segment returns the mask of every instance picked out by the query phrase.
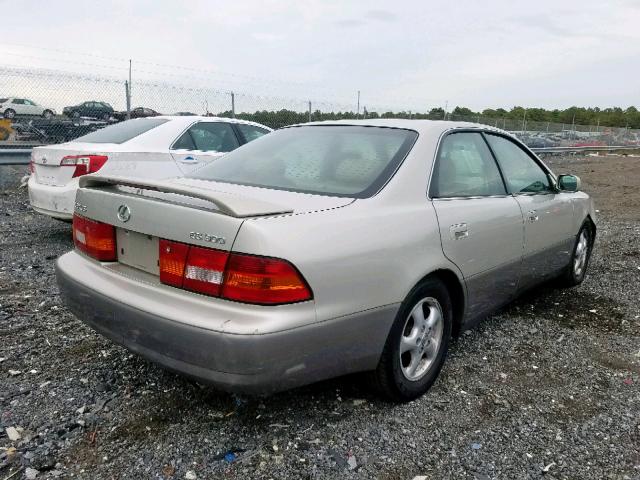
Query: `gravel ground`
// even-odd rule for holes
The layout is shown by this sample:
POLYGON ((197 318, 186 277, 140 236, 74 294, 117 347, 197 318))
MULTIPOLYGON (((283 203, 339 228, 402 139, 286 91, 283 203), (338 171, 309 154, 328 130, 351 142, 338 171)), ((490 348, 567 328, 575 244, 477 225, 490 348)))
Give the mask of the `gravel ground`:
POLYGON ((167 372, 106 341, 68 313, 59 299, 53 269, 55 258, 71 248, 70 226, 30 212, 26 191, 7 181, 9 170, 0 170, 6 184, 0 198, 0 478, 105 478, 357 478, 410 479, 417 475, 440 479, 544 478, 640 479, 640 199, 640 158, 611 157, 557 157, 548 161, 556 171, 581 174, 585 189, 594 195, 600 212, 597 247, 588 278, 582 286, 571 290, 537 289, 455 341, 442 374, 428 395, 406 405, 393 405, 380 401, 366 389, 359 376, 334 380, 265 398, 241 398, 220 393, 167 372))

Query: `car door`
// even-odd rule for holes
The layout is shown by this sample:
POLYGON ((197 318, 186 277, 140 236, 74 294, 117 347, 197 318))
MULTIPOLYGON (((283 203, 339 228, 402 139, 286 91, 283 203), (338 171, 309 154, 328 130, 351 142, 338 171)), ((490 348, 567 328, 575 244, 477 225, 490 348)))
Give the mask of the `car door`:
POLYGON ((177 139, 171 147, 171 154, 184 175, 207 164, 226 153, 238 147, 240 143, 233 128, 226 122, 213 122, 201 121, 194 124, 177 139))
POLYGON ((30 100, 26 99, 24 100, 25 104, 25 108, 27 109, 29 115, 38 115, 36 116, 42 115, 43 111, 43 109, 30 100))
POLYGON ((15 110, 17 116, 18 115, 25 115, 29 114, 28 110, 25 104, 25 100, 24 99, 14 98, 12 101, 11 108, 15 110))
POLYGON ((481 133, 477 131, 455 131, 448 134, 441 140, 433 170, 429 193, 437 215, 443 252, 460 270, 466 283, 468 296, 467 315, 469 319, 478 317, 509 301, 516 293, 522 258, 523 240, 523 218, 519 204, 513 196, 508 194, 502 175, 481 133))
POLYGON ((521 280, 521 287, 525 288, 555 274, 569 263, 573 242, 572 233, 573 219, 573 205, 570 194, 560 192, 556 189, 551 174, 536 157, 511 138, 489 132, 486 137, 504 175, 508 189, 520 206, 524 219, 524 251, 521 280))

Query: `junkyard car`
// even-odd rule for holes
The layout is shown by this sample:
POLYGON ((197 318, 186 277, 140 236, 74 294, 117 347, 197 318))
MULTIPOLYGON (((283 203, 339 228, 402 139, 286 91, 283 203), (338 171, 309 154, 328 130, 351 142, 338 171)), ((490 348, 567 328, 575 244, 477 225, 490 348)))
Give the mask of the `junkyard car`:
POLYGON ((83 175, 99 172, 108 175, 124 175, 149 179, 169 178, 183 175, 208 163, 243 144, 270 131, 268 127, 258 124, 231 119, 211 117, 181 117, 158 116, 131 120, 105 127, 66 143, 33 148, 31 160, 32 172, 28 184, 30 202, 35 211, 63 220, 71 220, 75 196, 79 178, 83 175))
POLYGON ((47 119, 49 119, 55 115, 55 109, 44 107, 28 99, 24 98, 9 97, 9 98, 0 98, 0 113, 4 118, 11 119, 15 118, 17 116, 41 116, 47 119))
POLYGON ((450 338, 535 284, 555 277, 569 287, 583 282, 595 236, 594 209, 577 176, 553 174, 528 148, 503 131, 473 124, 401 120, 375 120, 310 124, 284 128, 244 146, 185 178, 165 181, 89 176, 80 179, 73 226, 76 249, 57 260, 57 276, 60 290, 72 312, 103 335, 168 368, 232 391, 265 393, 354 372, 368 372, 373 384, 389 398, 403 402, 420 396, 433 384, 445 360, 450 338))

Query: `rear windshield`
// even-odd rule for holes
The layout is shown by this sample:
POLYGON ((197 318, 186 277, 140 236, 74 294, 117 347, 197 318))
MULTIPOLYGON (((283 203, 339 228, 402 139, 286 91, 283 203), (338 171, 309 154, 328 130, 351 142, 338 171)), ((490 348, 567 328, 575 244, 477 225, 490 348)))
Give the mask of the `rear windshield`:
POLYGON ((120 144, 140 135, 167 122, 167 119, 151 118, 144 118, 140 119, 135 119, 126 121, 112 125, 106 127, 75 139, 76 142, 99 143, 113 143, 120 144))
POLYGON ((304 126, 288 128, 273 132, 247 144, 189 175, 193 178, 285 190, 339 196, 363 198, 373 195, 388 181, 408 152, 417 137, 417 133, 409 130, 378 127, 348 126, 304 126))

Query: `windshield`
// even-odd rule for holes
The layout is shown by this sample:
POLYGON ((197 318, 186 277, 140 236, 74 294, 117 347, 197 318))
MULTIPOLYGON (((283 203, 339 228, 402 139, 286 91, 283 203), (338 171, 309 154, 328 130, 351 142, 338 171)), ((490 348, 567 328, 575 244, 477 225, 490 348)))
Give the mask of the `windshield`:
POLYGON ((144 118, 140 119, 135 119, 126 121, 105 127, 73 140, 76 142, 99 143, 113 143, 120 144, 140 135, 167 122, 167 119, 149 118, 144 118))
POLYGON ((364 198, 375 194, 391 177, 410 149, 417 137, 417 132, 402 129, 358 126, 322 126, 293 127, 273 132, 249 143, 191 174, 191 178, 309 193, 364 198))

